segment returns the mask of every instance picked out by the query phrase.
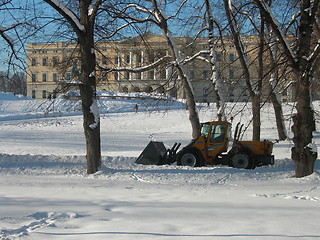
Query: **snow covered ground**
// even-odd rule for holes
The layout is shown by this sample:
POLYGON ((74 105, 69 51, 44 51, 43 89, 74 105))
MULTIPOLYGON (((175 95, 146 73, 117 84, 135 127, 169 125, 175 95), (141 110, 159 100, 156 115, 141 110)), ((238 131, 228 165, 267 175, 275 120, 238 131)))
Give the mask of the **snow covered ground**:
MULTIPOLYGON (((182 103, 161 101, 104 99, 99 101, 101 113, 101 132, 103 161, 101 171, 93 175, 86 175, 85 147, 79 103, 60 99, 55 101, 40 101, 15 97, 9 94, 0 93, 0 240, 15 239, 110 239, 114 240, 127 239, 181 239, 185 240, 220 239, 274 239, 320 239, 319 221, 320 217, 320 162, 316 160, 316 172, 310 176, 299 179, 293 178, 294 165, 290 157, 291 140, 287 140, 274 145, 275 165, 262 167, 251 170, 241 170, 223 166, 194 168, 175 166, 150 166, 138 165, 133 162, 150 140, 162 141, 169 147, 178 141, 185 145, 191 140, 191 130, 187 112, 182 103), (139 104, 139 113, 134 113, 134 105, 139 104)), ((272 140, 277 137, 274 117, 271 106, 267 104, 263 107, 262 137, 272 140)), ((228 104, 227 115, 235 117, 234 123, 240 121, 247 123, 250 119, 250 107, 243 104, 228 104)), ((215 108, 203 106, 199 108, 201 121, 215 119, 215 108)), ((284 105, 289 130, 290 115, 294 109, 291 105, 284 105)), ((315 133, 316 144, 320 144, 319 133, 315 133)), ((251 136, 250 126, 247 131, 247 139, 251 136)), ((315 103, 315 108, 320 109, 319 103, 315 103)))

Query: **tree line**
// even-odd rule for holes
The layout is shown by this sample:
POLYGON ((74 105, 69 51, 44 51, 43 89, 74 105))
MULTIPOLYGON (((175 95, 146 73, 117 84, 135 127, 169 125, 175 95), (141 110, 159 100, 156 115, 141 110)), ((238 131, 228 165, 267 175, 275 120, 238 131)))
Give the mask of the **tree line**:
MULTIPOLYGON (((33 1, 3 0, 0 4, 0 12, 15 16, 19 13, 19 17, 10 18, 10 22, 2 19, 0 31, 1 37, 6 43, 10 53, 10 59, 20 60, 19 50, 23 52, 23 44, 38 35, 49 41, 67 37, 79 45, 81 62, 79 84, 84 120, 83 124, 87 149, 87 173, 95 173, 99 169, 101 162, 100 131, 99 113, 96 100, 96 92, 97 80, 95 72, 98 65, 96 59, 96 42, 127 36, 131 32, 138 34, 150 30, 161 33, 166 40, 168 47, 168 51, 163 59, 169 65, 174 67, 184 90, 192 129, 192 137, 197 138, 200 134, 200 123, 192 85, 185 68, 186 63, 195 59, 203 59, 209 62, 211 67, 211 80, 215 90, 219 120, 224 118, 223 85, 216 68, 215 38, 223 40, 224 36, 231 36, 236 49, 242 72, 250 98, 252 109, 253 140, 260 140, 261 125, 260 108, 264 103, 262 97, 263 85, 267 83, 270 90, 269 98, 275 109, 279 140, 287 139, 279 94, 279 86, 289 75, 296 87, 296 113, 292 116, 293 122, 292 131, 294 135, 293 141, 292 156, 296 166, 296 177, 302 177, 313 173, 317 154, 312 146, 315 127, 315 120, 310 89, 317 76, 320 51, 320 43, 319 0, 296 0, 292 1, 274 0, 223 0, 223 4, 215 0, 137 0, 133 1, 79 0, 43 0, 33 1), (208 51, 200 52, 192 56, 185 56, 177 47, 173 33, 188 36, 195 40, 200 37, 208 39, 208 51), (246 49, 242 36, 255 35, 258 39, 255 49, 246 49), (250 69, 254 66, 258 74, 258 78, 253 78, 250 69), (255 58, 250 60, 248 51, 256 51, 255 58), (205 54, 209 54, 209 58, 204 58, 205 54)), ((125 69, 136 72, 144 71, 153 65, 138 69, 125 69)), ((107 71, 124 71, 116 67, 107 71)))

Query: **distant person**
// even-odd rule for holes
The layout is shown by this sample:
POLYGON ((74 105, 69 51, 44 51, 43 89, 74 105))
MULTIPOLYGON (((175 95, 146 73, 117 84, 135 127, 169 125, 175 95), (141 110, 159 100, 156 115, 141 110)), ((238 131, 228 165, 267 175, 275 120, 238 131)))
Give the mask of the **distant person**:
POLYGON ((134 109, 136 114, 138 111, 138 104, 135 104, 135 105, 134 109))

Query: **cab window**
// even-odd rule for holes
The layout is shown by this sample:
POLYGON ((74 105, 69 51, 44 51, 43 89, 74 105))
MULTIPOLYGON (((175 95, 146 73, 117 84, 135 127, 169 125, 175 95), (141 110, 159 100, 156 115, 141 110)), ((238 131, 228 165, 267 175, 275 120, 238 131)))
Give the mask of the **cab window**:
POLYGON ((210 142, 213 143, 219 143, 224 142, 225 128, 227 127, 224 125, 215 125, 212 129, 212 131, 210 137, 210 142))
POLYGON ((210 130, 210 124, 202 124, 201 132, 201 136, 204 136, 202 137, 207 138, 210 130))

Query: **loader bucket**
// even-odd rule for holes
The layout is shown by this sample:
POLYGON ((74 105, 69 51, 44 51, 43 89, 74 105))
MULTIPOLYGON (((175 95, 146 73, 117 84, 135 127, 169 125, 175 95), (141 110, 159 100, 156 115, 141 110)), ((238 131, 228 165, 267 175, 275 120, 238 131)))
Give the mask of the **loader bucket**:
POLYGON ((167 151, 163 143, 164 142, 160 142, 150 141, 149 143, 137 159, 136 162, 136 163, 146 165, 159 165, 163 164, 163 161, 166 155, 167 151))

